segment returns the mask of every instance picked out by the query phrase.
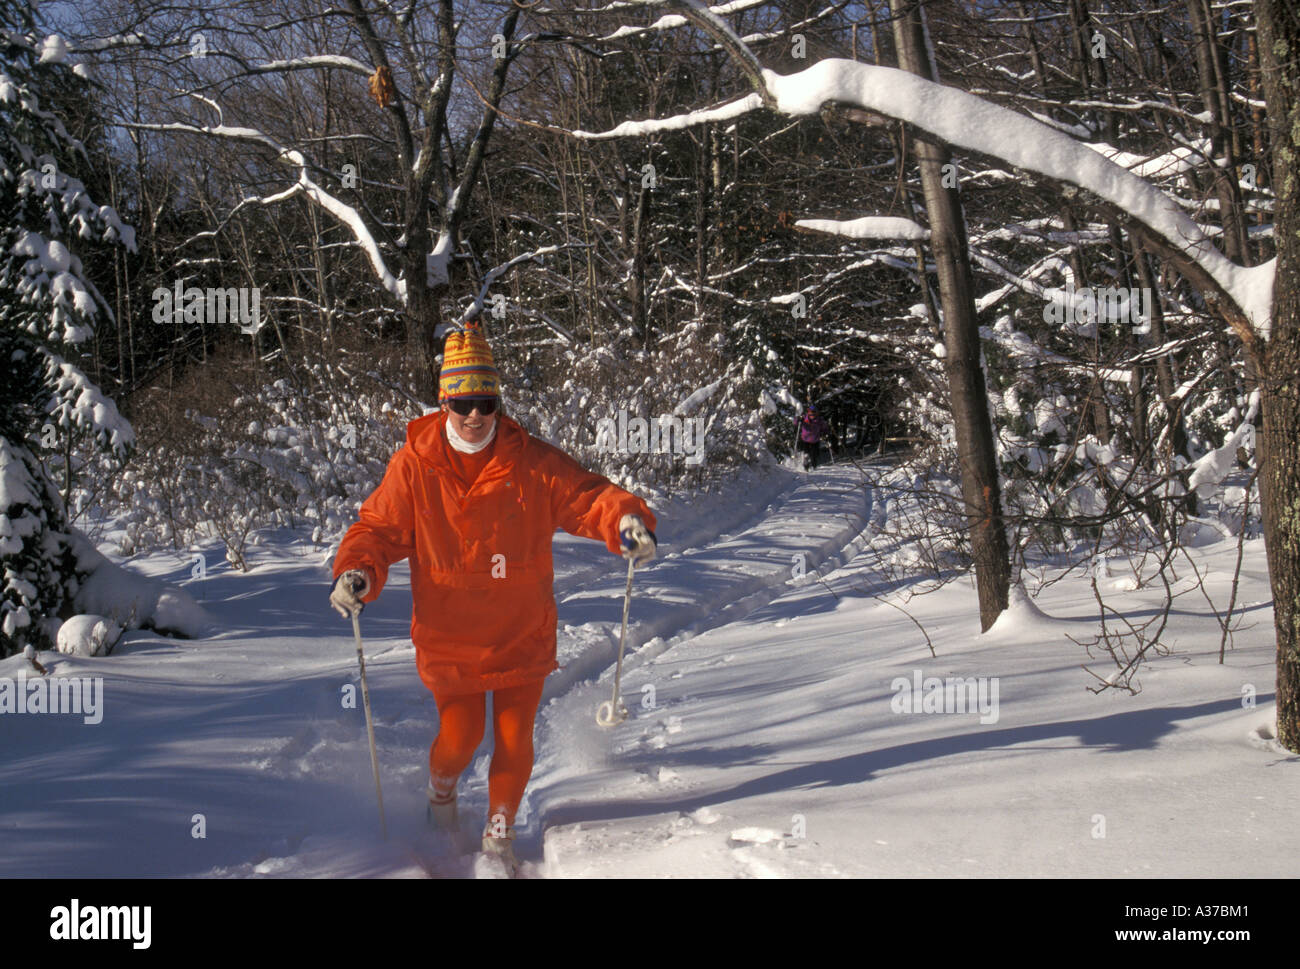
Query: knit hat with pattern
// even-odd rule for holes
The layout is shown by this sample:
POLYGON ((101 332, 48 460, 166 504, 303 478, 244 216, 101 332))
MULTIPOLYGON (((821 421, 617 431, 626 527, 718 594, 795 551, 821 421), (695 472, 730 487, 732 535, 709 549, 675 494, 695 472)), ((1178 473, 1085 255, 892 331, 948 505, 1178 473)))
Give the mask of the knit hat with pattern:
POLYGON ((476 320, 470 322, 464 330, 454 331, 447 336, 444 347, 444 354, 439 386, 439 400, 468 397, 498 396, 499 374, 495 366, 491 350, 476 320))

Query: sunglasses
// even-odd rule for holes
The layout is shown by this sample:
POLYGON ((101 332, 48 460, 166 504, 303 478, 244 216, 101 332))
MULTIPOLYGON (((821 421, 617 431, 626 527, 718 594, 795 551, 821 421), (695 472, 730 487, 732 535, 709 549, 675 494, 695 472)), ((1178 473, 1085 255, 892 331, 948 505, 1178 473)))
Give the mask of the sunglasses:
POLYGON ((467 398, 454 398, 447 401, 450 409, 460 416, 468 416, 476 407, 480 415, 486 416, 495 413, 498 401, 496 397, 471 397, 467 398))

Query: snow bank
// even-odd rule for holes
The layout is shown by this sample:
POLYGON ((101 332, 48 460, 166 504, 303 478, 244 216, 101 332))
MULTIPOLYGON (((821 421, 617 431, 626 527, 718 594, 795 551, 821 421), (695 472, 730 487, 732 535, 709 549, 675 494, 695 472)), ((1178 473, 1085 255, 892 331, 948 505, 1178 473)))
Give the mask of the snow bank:
POLYGON ((1042 612, 1028 594, 1022 583, 1017 583, 1010 588, 1008 596, 1008 607, 981 636, 981 641, 998 640, 1017 640, 1032 639, 1043 641, 1059 638, 1063 634, 1056 620, 1042 612))
POLYGON ((74 533, 73 544, 78 570, 89 573, 73 600, 74 609, 96 618, 110 617, 124 628, 151 628, 161 633, 189 638, 201 638, 214 629, 215 621, 188 593, 157 580, 138 575, 106 558, 82 535, 74 533))

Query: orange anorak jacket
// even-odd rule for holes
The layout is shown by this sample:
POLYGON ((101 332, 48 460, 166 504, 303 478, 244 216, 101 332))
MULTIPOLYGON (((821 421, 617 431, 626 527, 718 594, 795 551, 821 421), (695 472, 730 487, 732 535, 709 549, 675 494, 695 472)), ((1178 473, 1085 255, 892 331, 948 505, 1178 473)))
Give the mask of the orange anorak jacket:
POLYGON ((499 415, 490 458, 468 489, 453 469, 445 430, 446 414, 440 411, 408 423, 406 444, 392 457, 380 486, 362 504, 358 522, 349 529, 334 560, 334 576, 355 568, 367 571, 373 579, 366 603, 379 597, 391 565, 409 557, 414 608, 411 631, 421 678, 430 689, 446 694, 481 692, 534 682, 556 669, 556 614, 553 586, 552 540, 555 529, 605 542, 612 553, 622 554, 617 525, 624 514, 639 514, 652 531, 657 522, 644 501, 584 468, 560 450, 531 436, 515 420, 499 415))

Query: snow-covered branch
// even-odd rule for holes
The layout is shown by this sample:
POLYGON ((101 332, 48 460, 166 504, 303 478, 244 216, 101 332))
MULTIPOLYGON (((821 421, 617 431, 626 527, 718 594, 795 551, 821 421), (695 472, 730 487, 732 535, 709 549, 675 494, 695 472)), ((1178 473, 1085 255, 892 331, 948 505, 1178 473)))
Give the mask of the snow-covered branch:
MULTIPOLYGON (((494 267, 486 273, 479 291, 471 303, 457 320, 455 326, 460 327, 480 316, 486 304, 487 292, 495 282, 515 267, 529 261, 541 261, 542 257, 556 253, 566 246, 550 245, 516 256, 504 263, 494 267)), ((571 341, 571 336, 565 331, 558 331, 571 341)))
POLYGON ((340 68, 368 77, 373 73, 373 68, 353 58, 341 55, 321 54, 248 65, 244 69, 249 73, 267 73, 328 67, 340 68))
MULTIPOLYGON (((1092 147, 1035 120, 975 96, 898 69, 830 57, 790 76, 763 69, 764 91, 718 107, 693 111, 665 119, 623 123, 604 133, 574 132, 575 136, 589 139, 639 136, 738 117, 769 103, 782 113, 797 117, 816 114, 826 105, 848 105, 902 121, 945 142, 1091 192, 1143 231, 1138 233, 1174 258, 1180 271, 1192 276, 1193 285, 1210 288, 1209 296, 1225 295, 1241 316, 1233 325, 1244 340, 1268 337, 1276 260, 1251 268, 1236 265, 1214 246, 1210 236, 1167 194, 1092 147)), ((1160 159, 1160 170, 1167 171, 1171 160, 1160 159)))
POLYGON ((759 94, 751 94, 743 98, 717 107, 698 110, 660 120, 627 121, 606 132, 592 132, 577 130, 570 132, 575 137, 588 140, 605 140, 626 137, 644 136, 666 131, 674 131, 713 122, 730 120, 752 112, 764 106, 759 94))
POLYGON ((169 123, 163 124, 123 122, 124 126, 138 129, 189 133, 247 141, 274 150, 278 160, 299 168, 298 182, 286 189, 257 200, 264 205, 274 204, 300 194, 304 194, 327 211, 348 228, 369 259, 382 287, 404 303, 406 298, 406 282, 391 273, 370 230, 356 209, 330 194, 310 177, 306 160, 300 151, 282 146, 272 138, 257 129, 229 125, 201 126, 184 123, 169 123))
MULTIPOLYGON (((638 36, 652 32, 671 30, 689 24, 687 18, 679 14, 666 14, 650 25, 641 27, 623 26, 598 40, 604 42, 638 36)), ((769 0, 732 0, 732 2, 717 5, 707 8, 715 15, 726 15, 760 6, 769 0)), ((590 9, 578 12, 595 12, 590 9)))
POLYGON ((925 241, 930 237, 929 231, 910 219, 898 217, 866 217, 848 221, 815 219, 799 220, 794 223, 796 228, 818 233, 857 239, 925 241))
POLYGON ((1163 192, 1086 145, 1032 119, 959 90, 931 82, 902 70, 828 58, 796 74, 785 76, 764 70, 764 79, 780 111, 793 115, 815 114, 828 102, 845 103, 901 120, 952 145, 1003 160, 1023 170, 1036 172, 1059 182, 1084 188, 1142 225, 1207 276, 1238 307, 1256 333, 1267 338, 1271 305, 1274 262, 1250 269, 1236 265, 1214 247, 1206 233, 1163 192))

